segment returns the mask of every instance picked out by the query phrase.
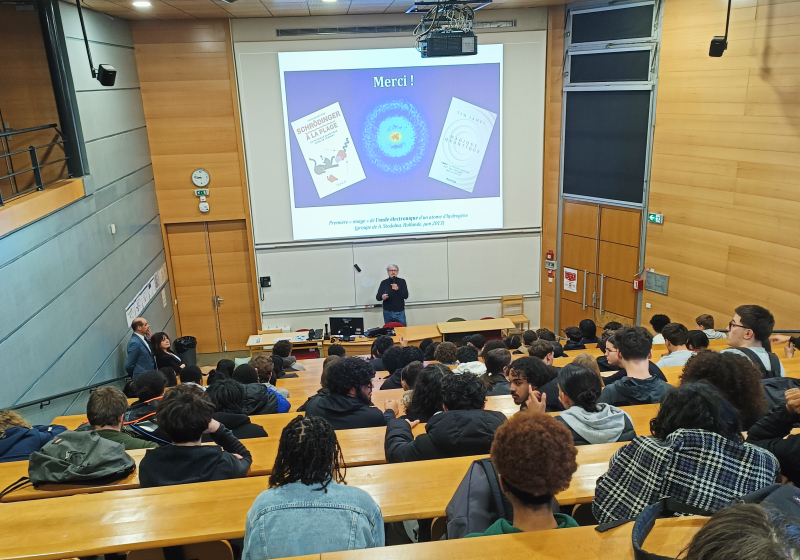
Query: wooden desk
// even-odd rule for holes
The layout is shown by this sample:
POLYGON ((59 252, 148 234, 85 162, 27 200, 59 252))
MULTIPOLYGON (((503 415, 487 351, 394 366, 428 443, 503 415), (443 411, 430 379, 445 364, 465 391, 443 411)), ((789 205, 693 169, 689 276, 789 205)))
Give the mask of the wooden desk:
MULTIPOLYGON (((158 488, 124 490, 3 504, 4 529, 0 534, 0 548, 5 558, 22 558, 55 559, 243 537, 246 514, 258 494, 268 488, 268 477, 258 477, 158 488), (36 527, 35 538, 20 538, 31 533, 31 527, 36 527)), ((381 508, 385 521, 389 522, 445 515, 445 508, 472 461, 480 457, 464 457, 431 461, 358 467, 347 470, 346 480, 350 485, 362 488, 370 493, 381 508)), ((578 448, 578 469, 568 490, 556 496, 561 504, 589 503, 592 499, 597 477, 607 470, 609 458, 622 444, 604 444, 578 448)))
POLYGON ((282 339, 289 338, 292 342, 293 348, 317 348, 321 347, 322 340, 295 342, 294 337, 298 335, 308 335, 307 331, 302 332, 281 333, 255 334, 250 336, 245 346, 249 349, 251 359, 255 351, 271 349, 275 343, 275 339, 282 339))
POLYGON ((469 321, 460 321, 437 323, 437 327, 442 335, 463 333, 505 330, 515 329, 514 323, 509 318, 500 318, 498 319, 477 320, 469 321))
MULTIPOLYGON (((378 551, 371 549, 321 554, 318 560, 371 560, 379 556, 383 560, 439 560, 449 558, 463 560, 497 560, 530 558, 541 559, 582 560, 634 560, 631 533, 634 524, 630 523, 604 533, 599 533, 592 527, 582 527, 467 539, 462 539, 386 547, 378 551)), ((644 545, 645 550, 669 557, 676 557, 692 538, 707 521, 705 517, 682 517, 657 520, 644 545)))
MULTIPOLYGON (((394 329, 396 334, 392 338, 396 346, 400 341, 400 335, 403 336, 409 345, 418 346, 421 341, 427 338, 431 338, 435 342, 441 342, 442 338, 442 334, 436 325, 423 325, 419 326, 397 327, 394 329)), ((351 356, 370 355, 375 338, 371 338, 361 337, 352 342, 336 342, 345 348, 346 355, 351 356)), ((335 342, 328 341, 323 341, 323 349, 326 356, 328 349, 335 342)))

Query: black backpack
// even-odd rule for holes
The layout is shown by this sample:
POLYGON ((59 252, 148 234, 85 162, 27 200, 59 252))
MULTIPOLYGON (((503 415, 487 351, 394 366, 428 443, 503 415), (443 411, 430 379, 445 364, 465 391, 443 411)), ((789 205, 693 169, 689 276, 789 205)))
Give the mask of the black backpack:
MULTIPOLYGON (((711 516, 714 512, 693 507, 667 497, 649 506, 636 518, 632 533, 632 542, 635 560, 676 560, 671 557, 663 556, 646 551, 641 547, 659 517, 667 517, 674 513, 693 515, 711 516)), ((791 485, 774 484, 735 499, 723 507, 730 507, 741 504, 768 504, 791 518, 800 518, 800 489, 791 485)), ((626 519, 599 525, 596 529, 599 533, 635 520, 626 519)))
POLYGON ((777 355, 771 352, 768 352, 770 367, 770 371, 767 370, 764 365, 758 354, 749 348, 743 347, 737 349, 749 358, 751 362, 759 368, 762 373, 763 379, 781 377, 781 365, 780 360, 777 355))
POLYGON ((786 391, 793 388, 800 388, 800 379, 787 377, 776 377, 761 380, 764 386, 765 395, 769 403, 770 410, 779 407, 783 407, 786 405, 785 396, 786 391))

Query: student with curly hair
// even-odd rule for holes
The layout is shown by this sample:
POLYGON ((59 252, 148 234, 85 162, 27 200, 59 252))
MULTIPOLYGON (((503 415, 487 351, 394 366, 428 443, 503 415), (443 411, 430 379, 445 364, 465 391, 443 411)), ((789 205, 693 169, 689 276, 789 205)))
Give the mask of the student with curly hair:
POLYGON ((291 355, 292 349, 292 344, 290 340, 282 340, 275 343, 273 347, 273 355, 280 358, 283 363, 283 367, 280 369, 287 371, 305 371, 306 369, 303 365, 298 363, 295 357, 291 355))
POLYGON ((577 469, 577 453, 569 430, 554 418, 542 413, 522 413, 509 418, 507 422, 498 428, 491 449, 491 463, 496 473, 501 490, 513 507, 513 522, 501 517, 484 531, 468 534, 466 538, 574 527, 579 526, 568 514, 554 513, 551 504, 556 494, 568 488, 572 477, 577 469))
POLYGON ((418 376, 410 402, 406 409, 405 418, 411 421, 417 421, 427 423, 431 417, 442 411, 442 382, 444 375, 451 373, 448 367, 435 363, 427 365, 418 376))
POLYGON ((616 407, 603 403, 597 403, 603 388, 598 374, 588 367, 573 362, 561 369, 557 378, 559 399, 565 410, 555 419, 568 427, 572 433, 575 446, 633 440, 636 435, 632 421, 627 413, 616 407))
POLYGON ((764 394, 764 389, 760 370, 746 357, 732 353, 718 353, 709 351, 700 353, 691 358, 686 364, 680 378, 680 384, 705 381, 715 386, 732 405, 738 410, 743 430, 749 430, 751 426, 766 414, 769 409, 768 402, 764 394))
POLYGON ((443 412, 435 414, 426 424, 426 433, 414 438, 412 430, 420 421, 413 422, 403 419, 392 419, 388 422, 385 439, 385 449, 387 462, 394 463, 483 454, 488 453, 496 430, 507 418, 501 412, 484 410, 486 390, 481 380, 471 375, 448 373, 443 377, 442 386, 443 412))
POLYGON ((402 347, 404 348, 392 346, 384 354, 384 365, 395 368, 390 371, 391 375, 387 377, 379 390, 399 389, 403 388, 402 381, 402 372, 408 365, 414 362, 422 362, 424 359, 424 354, 419 348, 412 346, 402 347))
POLYGON ((648 506, 665 497, 670 497, 685 504, 714 512, 733 499, 780 481, 780 467, 777 459, 769 452, 743 441, 738 412, 713 385, 705 382, 683 384, 665 393, 658 414, 651 422, 652 436, 640 436, 616 452, 611 458, 608 471, 598 479, 592 507, 593 514, 599 523, 635 518, 648 506))
POLYGON ((453 370, 457 373, 462 373, 480 376, 486 372, 486 367, 484 363, 479 360, 479 350, 477 347, 469 346, 462 346, 457 349, 457 358, 459 365, 453 370))
POLYGON ((344 357, 330 363, 327 373, 328 394, 316 396, 305 403, 307 417, 321 417, 328 421, 336 430, 383 426, 396 415, 390 410, 384 412, 373 406, 372 399, 374 370, 369 363, 356 357, 344 357))
POLYGON ((247 515, 242 559, 247 560, 258 560, 333 552, 385 546, 384 526, 381 510, 369 494, 363 490, 346 485, 344 460, 336 435, 331 425, 322 418, 297 416, 283 429, 275 462, 269 481, 269 488, 256 498, 247 515))
POLYGON ((457 354, 457 350, 455 344, 448 342, 442 342, 436 349, 434 353, 434 360, 439 362, 446 366, 454 366, 458 365, 457 354))

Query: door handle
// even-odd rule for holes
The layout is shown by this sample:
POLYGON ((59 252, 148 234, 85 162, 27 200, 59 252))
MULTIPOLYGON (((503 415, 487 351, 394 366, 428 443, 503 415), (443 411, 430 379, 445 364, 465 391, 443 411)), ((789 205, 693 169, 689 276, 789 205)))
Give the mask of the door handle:
POLYGON ((583 293, 582 306, 582 310, 586 310, 586 287, 587 283, 588 271, 584 269, 584 278, 583 293))
POLYGON ((600 297, 599 302, 599 313, 602 314, 603 312, 603 299, 604 285, 604 281, 605 275, 601 273, 600 297))
POLYGON ((223 301, 224 303, 224 298, 219 297, 221 296, 216 296, 217 307, 219 307, 220 306, 223 301))

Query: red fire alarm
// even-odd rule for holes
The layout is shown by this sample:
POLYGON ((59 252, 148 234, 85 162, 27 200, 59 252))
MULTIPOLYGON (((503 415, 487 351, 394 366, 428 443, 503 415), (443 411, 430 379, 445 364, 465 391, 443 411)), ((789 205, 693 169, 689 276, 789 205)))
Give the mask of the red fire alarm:
POLYGON ((547 270, 548 279, 549 278, 554 278, 555 274, 555 271, 553 270, 547 270))
POLYGON ((644 287, 644 280, 640 278, 635 278, 633 281, 633 290, 636 291, 642 291, 644 287))
POLYGON ((554 253, 552 250, 548 250, 546 254, 546 260, 550 261, 554 260, 554 253))

